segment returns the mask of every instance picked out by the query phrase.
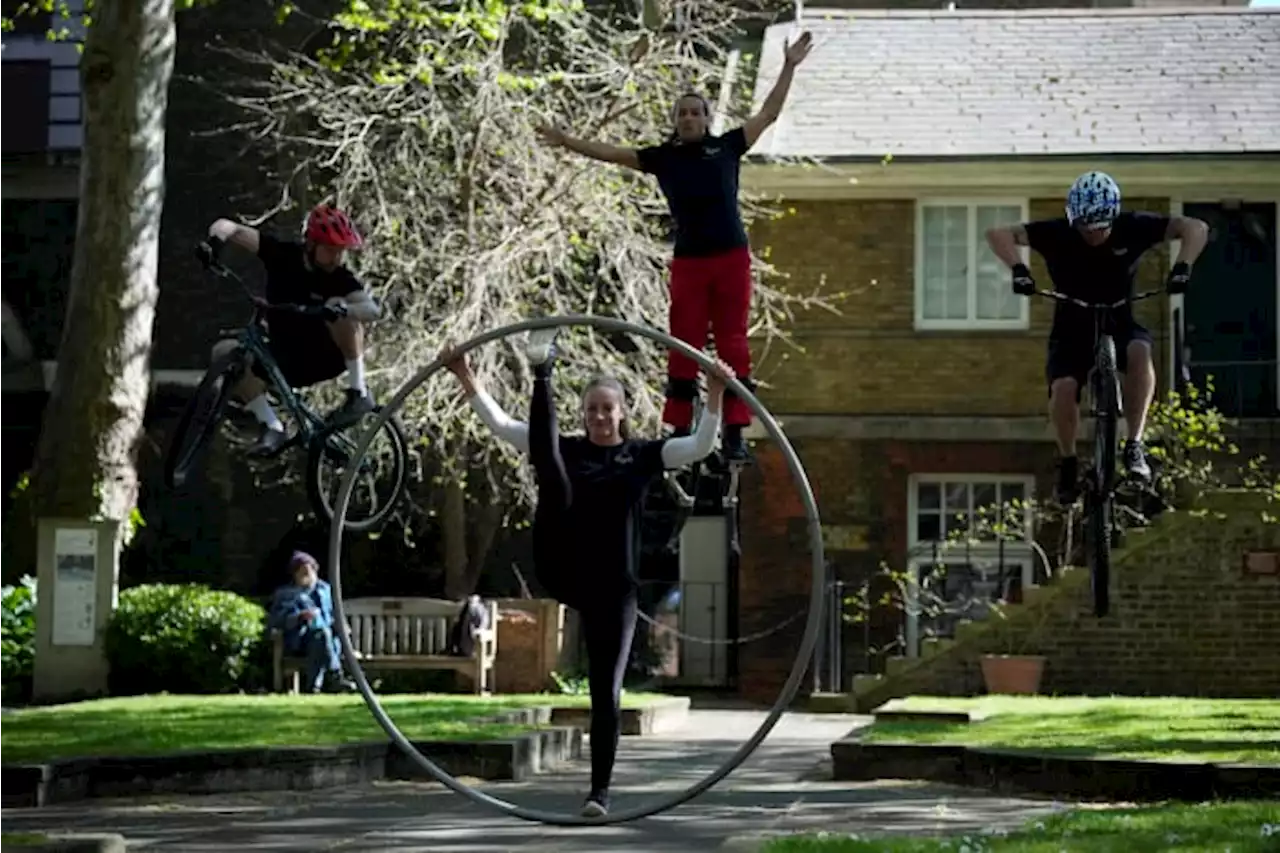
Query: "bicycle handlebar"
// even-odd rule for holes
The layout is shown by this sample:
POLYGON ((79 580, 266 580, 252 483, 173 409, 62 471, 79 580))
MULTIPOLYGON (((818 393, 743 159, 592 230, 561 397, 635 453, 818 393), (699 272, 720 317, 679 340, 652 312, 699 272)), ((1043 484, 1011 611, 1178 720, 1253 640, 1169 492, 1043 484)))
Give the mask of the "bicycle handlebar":
POLYGON ((1154 290, 1141 293, 1131 297, 1126 297, 1112 303, 1092 303, 1051 290, 1037 289, 1033 294, 1086 309, 1095 310, 1106 310, 1118 308, 1124 305, 1140 301, 1163 294, 1165 290, 1154 290))

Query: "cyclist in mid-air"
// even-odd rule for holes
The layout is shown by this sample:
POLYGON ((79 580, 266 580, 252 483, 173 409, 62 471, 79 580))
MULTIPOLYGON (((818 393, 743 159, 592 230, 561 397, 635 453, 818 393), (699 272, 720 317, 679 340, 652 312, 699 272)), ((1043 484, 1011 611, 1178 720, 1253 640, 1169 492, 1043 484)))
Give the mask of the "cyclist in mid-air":
MULTIPOLYGON (((269 349, 287 382, 294 388, 308 387, 347 374, 346 402, 333 414, 336 419, 355 418, 375 409, 365 381, 363 324, 377 319, 382 311, 350 270, 342 262, 346 250, 362 248, 364 242, 346 213, 323 203, 309 212, 301 241, 283 240, 222 218, 210 225, 207 240, 199 245, 201 257, 207 264, 217 261, 225 244, 231 243, 257 255, 266 270, 266 305, 294 304, 326 306, 322 317, 268 309, 269 349)), ((256 363, 232 391, 261 424, 261 436, 249 452, 256 455, 270 454, 286 441, 285 427, 268 402, 264 370, 256 363)))
MULTIPOLYGON (((1153 246, 1180 239, 1180 250, 1167 279, 1168 293, 1184 293, 1191 277, 1191 268, 1208 241, 1208 226, 1199 219, 1140 212, 1121 212, 1121 194, 1117 183, 1106 173, 1091 171, 1080 176, 1069 189, 1065 217, 992 228, 985 235, 994 254, 1012 270, 1012 284, 1015 294, 1033 295, 1037 287, 1018 249, 1026 245, 1042 256, 1056 291, 1087 302, 1114 302, 1134 295, 1134 279, 1141 256, 1153 246)), ((1056 306, 1048 343, 1047 366, 1051 415, 1060 454, 1055 498, 1066 507, 1078 498, 1078 463, 1076 453, 1080 391, 1093 365, 1094 325, 1090 311, 1060 301, 1056 306)), ((1148 409, 1154 397, 1156 380, 1151 351, 1152 335, 1135 319, 1131 303, 1114 310, 1112 333, 1116 345, 1117 371, 1124 374, 1123 409, 1128 433, 1122 463, 1133 481, 1149 483, 1151 473, 1142 441, 1148 409)))

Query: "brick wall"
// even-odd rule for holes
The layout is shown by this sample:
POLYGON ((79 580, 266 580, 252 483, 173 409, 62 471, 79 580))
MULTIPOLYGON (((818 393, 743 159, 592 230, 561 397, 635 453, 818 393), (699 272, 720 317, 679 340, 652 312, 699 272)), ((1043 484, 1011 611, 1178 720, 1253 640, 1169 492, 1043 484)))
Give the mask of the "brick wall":
MULTIPOLYGON (((914 474, 1033 475, 1039 493, 1052 483, 1054 456, 1047 444, 1018 442, 934 442, 804 439, 794 442, 818 498, 822 522, 828 534, 825 550, 833 578, 855 587, 876 576, 883 565, 902 570, 908 558, 910 476, 914 474)), ((744 474, 741 484, 743 553, 739 573, 740 595, 739 636, 765 630, 808 606, 810 591, 810 556, 803 512, 780 453, 771 444, 757 447, 757 465, 744 474)), ((777 694, 798 648, 803 627, 803 621, 765 641, 746 643, 739 649, 739 672, 742 694, 755 700, 768 701, 777 694)), ((902 629, 901 613, 889 608, 874 608, 868 637, 861 626, 845 628, 844 646, 846 674, 882 671, 885 651, 902 629)), ((1046 531, 1046 539, 1056 541, 1056 531, 1046 531)))
MULTIPOLYGON (((799 312, 790 330, 805 353, 765 361, 756 373, 770 384, 760 392, 763 402, 781 417, 799 413, 1041 416, 1045 415, 1044 350, 1053 308, 1045 299, 1031 301, 1031 330, 1016 332, 917 332, 914 328, 915 201, 909 200, 796 201, 794 215, 755 227, 752 238, 790 278, 782 286, 806 293, 823 282, 827 290, 853 293, 838 317, 822 311, 799 312)), ((835 537, 827 555, 835 577, 857 585, 885 563, 902 569, 907 557, 909 477, 913 474, 1032 474, 1041 493, 1051 480, 1054 453, 1047 442, 928 442, 807 439, 795 442, 818 494, 824 524, 852 531, 853 546, 847 536, 835 537)), ((740 635, 766 629, 808 605, 810 575, 803 516, 776 448, 760 447, 759 464, 741 481, 743 558, 740 569, 740 635)), ((769 641, 742 645, 738 655, 742 694, 765 702, 775 696, 792 661, 803 626, 798 623, 769 641)), ((883 656, 866 652, 890 644, 900 629, 900 618, 881 612, 872 624, 869 644, 859 631, 850 633, 846 661, 852 671, 879 671, 883 656)), ((1139 274, 1140 287, 1159 286, 1167 270, 1167 251, 1148 253, 1139 274)), ((1159 362, 1167 306, 1162 299, 1141 304, 1138 314, 1156 335, 1159 362)), ((1032 219, 1059 216, 1061 200, 1036 198, 1029 205, 1032 219)), ((1134 199, 1129 208, 1168 211, 1164 199, 1134 199)), ((1050 284, 1042 262, 1033 254, 1032 270, 1044 286, 1050 284)))
POLYGON ((534 693, 546 690, 551 686, 550 673, 558 669, 565 636, 565 608, 554 601, 534 599, 498 599, 499 617, 497 643, 498 653, 495 663, 496 693, 534 693))
MULTIPOLYGON (((840 316, 816 310, 798 313, 790 332, 806 351, 784 357, 780 347, 753 372, 770 384, 761 397, 776 413, 1039 415, 1045 411, 1044 353, 1053 307, 1046 299, 1031 300, 1029 332, 921 331, 914 330, 915 201, 910 200, 852 201, 796 201, 794 215, 754 227, 751 241, 790 277, 779 285, 801 294, 823 285, 825 292, 852 294, 840 307, 840 316)), ((1167 298, 1156 298, 1140 304, 1137 311, 1157 339, 1157 364, 1163 364, 1167 298)), ((1157 249, 1146 254, 1138 278, 1141 289, 1161 286, 1168 264, 1168 252, 1157 249)), ((1032 219, 1061 215, 1060 199, 1035 199, 1029 207, 1032 219)), ((1127 199, 1127 208, 1167 212, 1167 199, 1127 199)), ((1031 268, 1042 287, 1051 284, 1041 260, 1033 253, 1031 268)))
POLYGON ((1280 551, 1280 524, 1263 519, 1263 511, 1275 512, 1259 494, 1221 493, 1209 497, 1207 511, 1163 516, 1154 529, 1135 536, 1131 547, 1116 555, 1112 591, 1112 614, 1100 620, 1093 617, 1087 573, 1080 569, 1069 574, 1028 605, 1012 609, 1006 621, 971 626, 954 647, 889 680, 868 699, 870 705, 896 694, 964 695, 982 691, 979 657, 992 653, 1044 654, 1047 658, 1042 693, 1097 695, 1177 695, 1274 698, 1280 691, 1280 574, 1250 575, 1242 571, 1246 551, 1280 551))
MULTIPOLYGON (((763 446, 756 450, 756 464, 744 472, 740 483, 740 539, 738 636, 744 636, 773 627, 809 605, 811 573, 803 507, 793 488, 782 454, 773 446, 763 446)), ((739 693, 748 700, 768 704, 774 701, 793 663, 805 625, 801 619, 763 641, 741 644, 738 653, 739 693)), ((821 488, 815 481, 815 491, 821 488)))

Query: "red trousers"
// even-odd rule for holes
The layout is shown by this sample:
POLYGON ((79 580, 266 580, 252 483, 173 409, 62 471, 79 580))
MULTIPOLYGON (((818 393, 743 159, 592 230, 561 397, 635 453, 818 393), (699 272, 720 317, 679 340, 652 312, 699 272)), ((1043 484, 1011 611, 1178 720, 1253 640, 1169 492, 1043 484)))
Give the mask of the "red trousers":
MULTIPOLYGON (((740 379, 748 380, 751 362, 747 333, 752 288, 750 250, 744 247, 720 254, 703 257, 675 257, 670 264, 670 302, 669 327, 671 335, 699 350, 706 348, 709 329, 713 335, 717 356, 731 367, 740 379)), ((693 401, 669 393, 663 412, 663 422, 678 428, 691 427, 693 401)), ((668 375, 673 385, 696 380, 699 373, 697 363, 672 350, 668 362, 668 375)), ((729 425, 748 425, 752 419, 749 407, 734 394, 726 394, 722 423, 729 425)))

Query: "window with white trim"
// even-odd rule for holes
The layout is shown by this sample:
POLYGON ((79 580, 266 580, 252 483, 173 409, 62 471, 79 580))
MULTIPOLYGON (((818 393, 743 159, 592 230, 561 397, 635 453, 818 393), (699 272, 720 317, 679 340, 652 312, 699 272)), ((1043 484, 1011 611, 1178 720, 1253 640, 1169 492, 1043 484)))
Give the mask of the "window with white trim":
POLYGON ((983 475, 913 475, 909 491, 908 572, 906 627, 906 654, 917 657, 922 636, 952 637, 959 621, 981 619, 990 610, 990 603, 1007 598, 1015 585, 1025 587, 1034 583, 1036 562, 1033 546, 1033 519, 1027 504, 1034 490, 1033 476, 983 475))
POLYGON ((924 330, 936 329, 977 330, 1025 329, 1029 327, 1029 300, 1012 293, 1009 271, 988 246, 985 234, 988 228, 1027 221, 1028 209, 1026 200, 972 200, 920 200, 917 205, 915 249, 915 327, 924 330))

